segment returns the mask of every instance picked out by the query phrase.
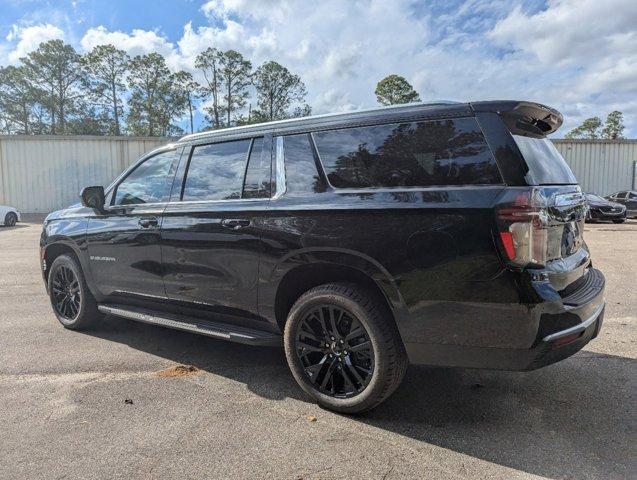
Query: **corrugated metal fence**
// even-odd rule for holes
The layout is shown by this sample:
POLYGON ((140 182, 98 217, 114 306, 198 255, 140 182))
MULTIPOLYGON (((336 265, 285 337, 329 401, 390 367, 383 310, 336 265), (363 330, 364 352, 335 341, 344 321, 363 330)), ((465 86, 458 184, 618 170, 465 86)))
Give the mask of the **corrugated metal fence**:
POLYGON ((637 140, 554 140, 555 145, 572 169, 584 191, 607 195, 622 190, 637 189, 637 140))
POLYGON ((0 140, 0 204, 11 205, 26 213, 47 213, 77 202, 79 192, 85 185, 107 185, 127 167, 144 153, 166 143, 167 139, 148 137, 53 136, 15 136, 1 135, 0 140))
MULTIPOLYGON (((0 203, 14 206, 24 213, 47 213, 78 201, 78 194, 82 187, 89 185, 107 185, 122 171, 144 153, 166 143, 168 139, 141 137, 45 136, 5 136, 0 136, 0 203)), ((556 146, 574 171, 584 191, 595 192, 604 195, 621 190, 637 188, 637 140, 606 141, 602 140, 553 140, 556 146)))

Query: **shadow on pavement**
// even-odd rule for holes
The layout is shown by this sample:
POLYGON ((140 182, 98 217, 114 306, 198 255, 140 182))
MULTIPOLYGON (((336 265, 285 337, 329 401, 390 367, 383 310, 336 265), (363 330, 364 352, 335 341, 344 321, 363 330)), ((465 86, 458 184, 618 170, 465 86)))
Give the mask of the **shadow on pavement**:
MULTIPOLYGON (((637 360, 583 351, 563 362, 537 371, 524 373, 417 367, 411 366, 403 383, 394 395, 374 411, 350 419, 424 442, 529 473, 556 478, 628 478, 635 473, 636 443, 634 439, 637 424, 634 413, 637 360)), ((103 326, 89 334, 159 356, 181 364, 192 364, 205 371, 244 383, 250 390, 266 399, 283 399, 288 397, 310 401, 297 386, 288 370, 282 349, 247 346, 110 317, 103 326)))

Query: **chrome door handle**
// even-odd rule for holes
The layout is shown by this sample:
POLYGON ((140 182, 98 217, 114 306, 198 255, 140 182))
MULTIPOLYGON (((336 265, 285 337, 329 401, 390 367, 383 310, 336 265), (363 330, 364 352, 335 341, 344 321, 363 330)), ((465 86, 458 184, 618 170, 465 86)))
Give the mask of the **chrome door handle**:
POLYGON ((142 228, 146 228, 157 227, 158 225, 158 219, 155 217, 152 217, 148 218, 143 218, 138 221, 138 225, 142 228))
POLYGON ((247 227, 251 224, 250 220, 242 219, 222 219, 221 223, 223 227, 233 230, 238 230, 247 227))

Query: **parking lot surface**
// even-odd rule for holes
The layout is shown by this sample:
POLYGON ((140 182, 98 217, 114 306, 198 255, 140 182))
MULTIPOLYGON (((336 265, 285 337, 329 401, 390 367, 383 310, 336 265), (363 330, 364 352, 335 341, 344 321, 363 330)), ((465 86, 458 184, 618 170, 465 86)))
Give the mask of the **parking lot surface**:
POLYGON ((96 330, 82 333, 63 330, 52 313, 42 283, 38 263, 38 244, 41 218, 28 217, 15 228, 0 228, 0 475, 1 479, 148 478, 324 478, 425 478, 446 479, 469 478, 637 478, 636 394, 637 378, 637 223, 587 225, 585 236, 595 263, 607 276, 607 306, 604 326, 599 337, 578 354, 556 365, 528 373, 411 367, 398 391, 380 407, 364 416, 350 417, 328 412, 309 402, 288 371, 282 349, 249 347, 111 317, 96 330))

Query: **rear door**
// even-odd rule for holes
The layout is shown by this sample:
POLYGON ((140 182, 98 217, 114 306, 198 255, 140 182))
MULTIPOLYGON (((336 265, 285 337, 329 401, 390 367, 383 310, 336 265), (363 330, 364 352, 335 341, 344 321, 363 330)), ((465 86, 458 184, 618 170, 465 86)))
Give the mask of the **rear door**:
POLYGON ((254 318, 257 314, 257 283, 263 216, 269 202, 270 190, 271 137, 257 137, 195 146, 185 153, 187 159, 182 182, 177 182, 165 212, 161 231, 164 280, 168 299, 178 302, 184 302, 207 313, 227 314, 235 318, 254 318))

